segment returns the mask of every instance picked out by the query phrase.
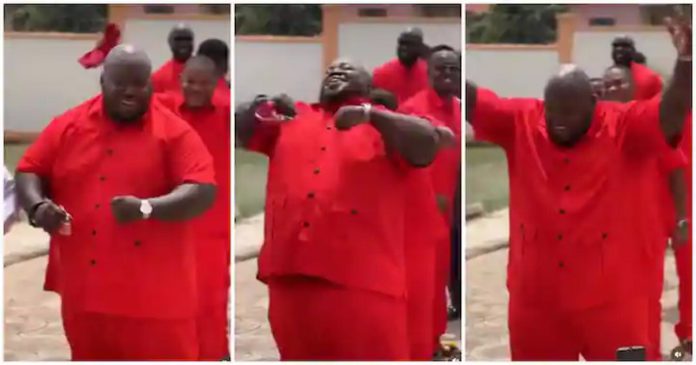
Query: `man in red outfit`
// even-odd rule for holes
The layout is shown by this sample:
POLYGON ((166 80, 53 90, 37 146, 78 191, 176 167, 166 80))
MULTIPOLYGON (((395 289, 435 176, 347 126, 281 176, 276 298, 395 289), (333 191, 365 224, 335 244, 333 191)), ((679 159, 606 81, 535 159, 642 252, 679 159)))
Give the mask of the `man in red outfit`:
POLYGON ((510 247, 508 271, 510 347, 513 360, 578 360, 580 355, 587 360, 614 360, 618 347, 645 346, 650 354, 648 332, 648 298, 642 285, 651 279, 651 270, 644 270, 654 258, 648 253, 655 245, 652 235, 655 223, 643 211, 638 196, 645 191, 644 183, 652 170, 650 161, 680 134, 691 103, 691 30, 688 24, 669 21, 668 28, 678 54, 672 77, 663 98, 620 104, 595 100, 589 78, 578 67, 566 66, 546 86, 544 100, 500 98, 492 92, 467 82, 467 120, 472 124, 477 137, 501 145, 507 153, 510 181, 510 247))
POLYGON ((627 36, 616 37, 612 43, 612 58, 616 66, 621 66, 630 68, 634 86, 634 94, 633 99, 638 100, 647 100, 659 94, 662 88, 662 82, 659 75, 644 65, 632 60, 636 51, 633 39, 627 36))
POLYGON ((679 301, 678 305, 679 313, 679 320, 674 329, 676 335, 680 342, 679 346, 675 351, 685 352, 692 355, 692 250, 692 157, 691 153, 692 149, 692 116, 690 112, 686 119, 684 128, 679 147, 687 159, 687 166, 685 169, 685 179, 684 184, 686 188, 686 211, 684 216, 678 216, 680 229, 686 226, 685 232, 681 235, 686 238, 682 244, 674 247, 677 273, 679 278, 679 301))
POLYGON ((291 120, 273 121, 260 117, 268 99, 260 98, 237 109, 236 120, 237 135, 244 147, 269 155, 269 174, 266 199, 265 240, 259 259, 259 278, 269 285, 269 320, 282 360, 406 360, 410 358, 408 340, 404 242, 405 220, 404 192, 412 168, 428 166, 434 158, 440 137, 432 125, 424 119, 400 114, 369 104, 370 76, 365 69, 348 60, 337 60, 330 65, 322 84, 320 104, 294 103, 286 97, 275 97, 275 109, 291 120))
MULTIPOLYGON (((457 181, 458 170, 461 162, 461 102, 456 96, 458 86, 461 81, 461 59, 455 50, 448 46, 435 46, 432 51, 428 64, 428 72, 431 86, 418 93, 401 106, 399 110, 407 114, 428 115, 448 128, 454 135, 453 146, 440 150, 433 164, 429 169, 430 184, 435 196, 448 233, 453 214, 452 208, 457 181)), ((434 278, 433 333, 430 343, 437 346, 434 350, 438 349, 440 336, 445 333, 447 325, 447 303, 446 290, 450 269, 450 244, 449 235, 445 234, 433 243, 436 248, 436 260, 431 263, 435 268, 436 274, 434 278)))
POLYGON ((194 33, 186 24, 177 24, 170 32, 168 36, 168 43, 173 57, 152 74, 152 84, 155 93, 160 93, 181 90, 180 75, 184 68, 186 61, 191 57, 194 47, 194 33))
POLYGON ((192 222, 198 243, 196 247, 199 311, 197 320, 199 345, 199 357, 200 361, 217 361, 229 357, 228 326, 228 298, 230 283, 230 207, 231 201, 230 188, 231 120, 229 99, 216 94, 217 74, 215 64, 208 57, 196 56, 188 60, 182 74, 182 94, 172 94, 167 102, 175 113, 190 124, 200 137, 213 158, 218 191, 214 205, 210 210, 192 222))
POLYGON ((398 39, 397 52, 397 58, 390 61, 375 69, 373 73, 373 84, 376 88, 380 88, 388 91, 397 96, 398 103, 402 103, 420 91, 428 87, 427 64, 422 58, 425 52, 426 47, 423 41, 423 34, 420 28, 409 28, 400 35, 398 39))
POLYGON ((53 262, 58 268, 57 285, 61 295, 63 325, 74 360, 198 360, 196 325, 197 302, 195 248, 188 221, 202 214, 212 205, 215 197, 215 183, 212 159, 195 131, 152 96, 150 80, 151 66, 147 55, 129 45, 120 45, 112 50, 105 61, 101 81, 102 93, 53 120, 22 158, 17 167, 17 187, 20 200, 32 224, 51 234, 51 247, 55 247, 60 257, 53 262))
MULTIPOLYGON (((684 169, 686 165, 686 159, 681 150, 667 147, 652 160, 653 166, 645 181, 646 187, 646 199, 645 210, 657 224, 652 225, 655 229, 653 233, 654 247, 647 252, 653 253, 652 266, 654 273, 650 285, 646 285, 649 297, 649 335, 652 346, 647 358, 657 361, 662 360, 661 349, 661 330, 662 312, 661 299, 663 290, 665 253, 669 240, 673 239, 676 247, 681 243, 676 240, 684 240, 683 220, 685 213, 686 202, 684 180, 684 169)), ((634 86, 632 82, 630 70, 620 66, 613 66, 606 70, 604 77, 605 87, 604 100, 626 103, 631 101, 634 94, 634 86)))

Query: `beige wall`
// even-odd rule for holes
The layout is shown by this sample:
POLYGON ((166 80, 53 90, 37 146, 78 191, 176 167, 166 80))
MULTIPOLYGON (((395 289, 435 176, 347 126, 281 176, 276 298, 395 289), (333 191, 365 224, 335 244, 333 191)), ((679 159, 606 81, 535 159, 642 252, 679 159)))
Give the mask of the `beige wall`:
POLYGON ((676 52, 667 31, 660 28, 653 31, 579 31, 574 34, 573 62, 584 68, 591 76, 601 76, 606 68, 612 64, 611 55, 611 43, 614 38, 621 35, 628 35, 634 39, 637 49, 645 54, 650 68, 665 76, 670 74, 676 57, 676 52))
POLYGON ((322 45, 318 40, 313 42, 283 41, 273 41, 265 40, 261 37, 238 37, 235 41, 235 84, 233 88, 235 103, 247 101, 259 94, 265 94, 274 95, 280 93, 285 93, 297 100, 312 102, 317 100, 319 88, 323 73, 322 58, 322 45))
POLYGON ((461 49, 461 25, 459 21, 448 23, 422 23, 416 22, 398 23, 347 22, 339 24, 338 41, 338 56, 343 57, 348 57, 358 61, 371 70, 395 57, 397 38, 407 27, 416 26, 423 30, 426 43, 431 46, 442 44, 447 44, 456 49, 461 49))
POLYGON ((35 131, 41 130, 54 116, 98 93, 99 70, 86 70, 76 61, 80 56, 94 46, 95 40, 41 39, 10 38, 6 37, 4 41, 4 130, 35 131))
POLYGON ((188 25, 193 29, 195 38, 195 46, 197 49, 198 44, 208 38, 218 38, 230 44, 230 38, 231 26, 229 20, 189 20, 183 19, 179 20, 167 19, 137 19, 130 19, 125 23, 123 38, 124 42, 132 43, 146 50, 150 56, 154 66, 158 67, 172 56, 167 43, 167 36, 171 29, 178 23, 184 23, 188 25))
MULTIPOLYGON (((4 129, 15 131, 39 131, 54 117, 99 92, 98 79, 100 70, 85 70, 77 61, 80 56, 94 47, 97 37, 89 35, 59 35, 46 36, 36 35, 6 35, 4 42, 5 71, 4 88, 5 92, 4 129)), ((171 56, 166 41, 168 31, 180 20, 130 19, 126 22, 123 32, 123 41, 132 43, 146 50, 152 59, 153 66, 158 67, 171 56)), ((230 20, 183 20, 194 29, 197 43, 209 37, 215 37, 230 42, 230 20)))
POLYGON ((538 49, 519 47, 518 49, 471 46, 467 48, 465 69, 466 78, 480 85, 493 90, 502 96, 513 97, 542 97, 544 86, 547 80, 559 67, 558 55, 556 49, 538 49))

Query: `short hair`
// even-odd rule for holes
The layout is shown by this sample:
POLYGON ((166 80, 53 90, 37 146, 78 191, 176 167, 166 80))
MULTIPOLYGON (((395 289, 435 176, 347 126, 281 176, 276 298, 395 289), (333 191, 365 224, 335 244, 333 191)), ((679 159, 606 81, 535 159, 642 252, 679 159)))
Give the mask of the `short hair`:
POLYGON ((229 60, 229 49, 226 43, 219 39, 208 39, 200 43, 197 51, 197 55, 205 56, 211 59, 217 65, 225 67, 225 71, 227 71, 229 60))
POLYGON ((637 51, 633 53, 632 59, 633 61, 640 64, 646 64, 647 60, 645 55, 642 53, 637 51))
POLYGON ((612 42, 612 46, 616 46, 623 45, 628 46, 632 48, 635 48, 635 44, 632 38, 631 38, 627 36, 619 36, 621 37, 616 37, 612 42))
POLYGON ((459 52, 454 48, 448 45, 444 44, 440 44, 432 47, 428 50, 429 57, 428 58, 430 57, 436 53, 442 51, 447 51, 455 53, 460 60, 461 60, 461 53, 459 52))

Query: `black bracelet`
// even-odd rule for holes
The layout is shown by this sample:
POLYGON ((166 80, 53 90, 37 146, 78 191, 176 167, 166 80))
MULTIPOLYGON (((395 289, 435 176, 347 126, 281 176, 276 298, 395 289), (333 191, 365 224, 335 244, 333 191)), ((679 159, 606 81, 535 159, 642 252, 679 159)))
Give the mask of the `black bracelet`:
POLYGON ((40 206, 46 203, 48 203, 48 200, 44 199, 36 203, 32 206, 30 208, 27 213, 29 221, 29 224, 34 227, 38 227, 34 217, 36 212, 40 206))

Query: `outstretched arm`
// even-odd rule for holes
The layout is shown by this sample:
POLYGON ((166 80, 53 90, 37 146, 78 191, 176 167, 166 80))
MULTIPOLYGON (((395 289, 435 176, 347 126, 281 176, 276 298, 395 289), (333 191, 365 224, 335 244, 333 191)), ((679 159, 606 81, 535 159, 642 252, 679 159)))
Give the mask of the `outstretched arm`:
POLYGON ((683 128, 684 121, 691 107, 692 95, 692 59, 691 44, 692 32, 691 25, 682 19, 676 20, 668 18, 666 21, 669 32, 676 49, 678 57, 674 67, 672 76, 665 90, 660 106, 660 123, 661 129, 668 143, 673 144, 675 143, 683 128))

